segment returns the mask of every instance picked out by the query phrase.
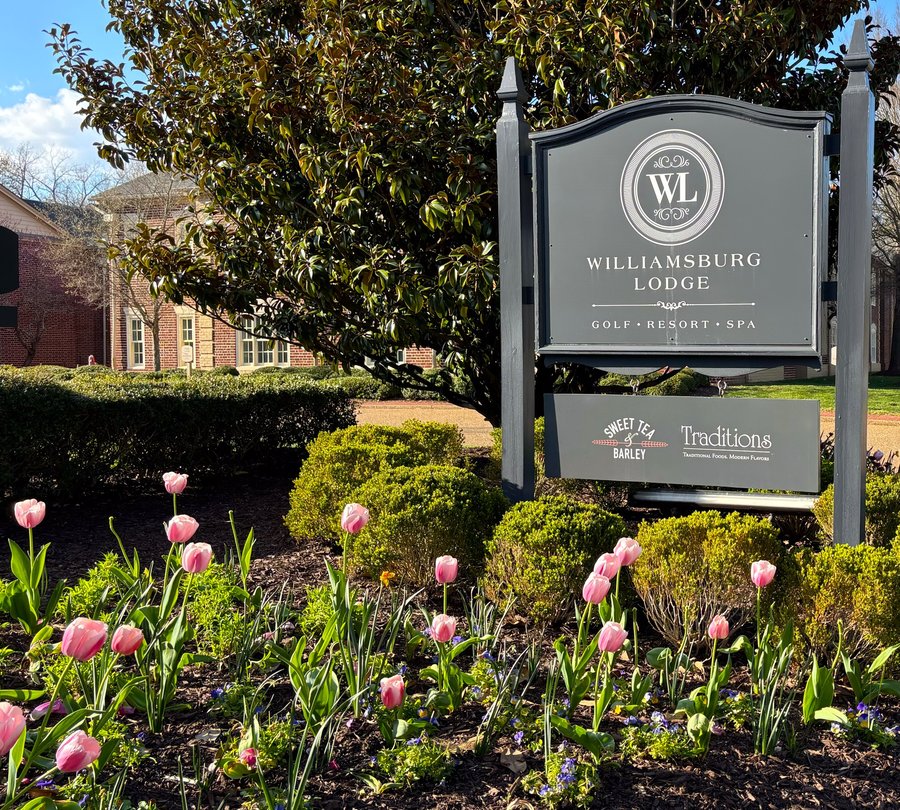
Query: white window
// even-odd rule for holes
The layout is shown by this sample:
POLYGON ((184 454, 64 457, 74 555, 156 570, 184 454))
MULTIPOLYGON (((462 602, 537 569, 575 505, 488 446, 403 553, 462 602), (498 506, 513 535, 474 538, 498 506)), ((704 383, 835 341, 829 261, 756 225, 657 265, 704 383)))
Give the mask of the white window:
POLYGON ((406 349, 399 349, 396 353, 396 362, 401 364, 406 363, 406 349))
POLYGON ((258 316, 242 316, 241 321, 241 330, 238 334, 237 345, 237 362, 240 367, 253 367, 271 365, 289 365, 290 360, 288 344, 283 341, 279 341, 259 336, 263 331, 258 316))
POLYGON ((127 369, 143 369, 145 365, 145 325, 139 316, 132 312, 126 312, 127 369))
POLYGON ((193 315, 188 316, 179 316, 179 352, 178 356, 180 365, 185 365, 184 359, 185 355, 184 349, 188 346, 191 350, 192 362, 196 364, 195 343, 195 321, 193 315))

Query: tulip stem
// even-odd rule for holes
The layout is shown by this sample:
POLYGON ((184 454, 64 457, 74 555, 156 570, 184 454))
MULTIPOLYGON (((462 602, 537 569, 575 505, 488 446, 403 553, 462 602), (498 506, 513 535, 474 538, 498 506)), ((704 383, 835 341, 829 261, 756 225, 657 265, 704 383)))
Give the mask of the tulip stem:
POLYGON ((177 505, 177 493, 173 492, 172 494, 173 502, 173 517, 177 516, 178 512, 177 505))
POLYGON ((446 582, 443 585, 443 612, 446 616, 448 607, 448 586, 446 582))
MULTIPOLYGON (((606 653, 602 653, 595 672, 594 699, 593 730, 596 732, 599 728, 601 716, 600 703, 600 691, 599 686, 600 676, 600 672, 609 659, 609 669, 611 669, 611 654, 606 653)), ((606 677, 608 677, 608 672, 604 679, 604 689, 606 684, 606 677)))
POLYGON ((64 684, 66 678, 73 664, 75 659, 67 656, 67 661, 58 679, 55 684, 51 694, 48 710, 44 715, 40 725, 35 735, 34 742, 31 749, 28 754, 24 767, 20 773, 24 776, 30 767, 34 758, 42 752, 44 739, 44 734, 49 720, 53 712, 56 700, 59 692, 60 686, 64 684))

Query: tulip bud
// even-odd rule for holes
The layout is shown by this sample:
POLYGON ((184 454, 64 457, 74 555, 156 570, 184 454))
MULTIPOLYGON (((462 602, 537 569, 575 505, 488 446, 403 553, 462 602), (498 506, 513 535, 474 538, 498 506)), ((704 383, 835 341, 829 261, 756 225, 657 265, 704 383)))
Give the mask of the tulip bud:
POLYGON ((432 637, 436 642, 446 643, 452 640, 456 630, 456 619, 445 614, 438 614, 433 619, 431 627, 432 637))
POLYGON ((0 757, 5 757, 17 742, 26 725, 26 720, 22 709, 3 700, 0 704, 0 757))
POLYGON ((772 581, 778 568, 765 560, 760 560, 752 563, 751 568, 751 580, 756 587, 760 589, 767 587, 772 581))
POLYGON ((604 553, 595 562, 593 570, 596 575, 605 577, 611 581, 618 573, 621 565, 619 557, 613 553, 604 553))
POLYGON ((729 623, 727 619, 724 615, 719 614, 713 618, 708 628, 708 634, 711 639, 722 640, 726 639, 730 631, 729 623))
POLYGON ((598 639, 598 650, 601 652, 616 652, 620 650, 626 639, 628 634, 618 622, 605 622, 600 632, 598 639))
POLYGON ((239 758, 242 763, 249 768, 253 768, 257 766, 258 755, 256 749, 252 748, 247 748, 240 752, 239 758))
POLYGON ((171 543, 183 543, 189 541, 194 535, 199 527, 198 522, 192 517, 185 515, 175 515, 166 525, 166 533, 168 538, 171 543))
POLYGON ((344 508, 341 518, 341 526, 344 531, 350 534, 356 535, 362 530, 369 521, 370 515, 369 510, 357 503, 348 503, 344 508))
POLYGON ((614 548, 614 553, 619 559, 623 567, 630 566, 640 555, 642 551, 641 546, 632 537, 621 537, 614 548))
POLYGON ((398 708, 404 702, 405 696, 405 685, 402 676, 398 674, 389 678, 382 679, 380 683, 380 692, 383 705, 389 710, 398 708))
POLYGON ((82 730, 78 730, 67 737, 59 746, 56 753, 56 763, 59 770, 64 773, 73 773, 87 768, 99 757, 101 748, 100 744, 96 739, 89 736, 82 730))
POLYGON ((144 641, 144 636, 141 629, 130 625, 122 625, 115 630, 111 643, 111 648, 113 652, 122 655, 132 655, 140 648, 144 641))
POLYGON ((45 516, 46 506, 44 502, 33 499, 28 499, 16 503, 14 506, 14 513, 16 521, 22 528, 29 529, 33 529, 42 522, 45 516))
POLYGON ((166 472, 163 476, 164 487, 169 494, 181 494, 187 486, 188 480, 188 475, 176 472, 166 472))
POLYGON ((206 543, 189 543, 184 549, 181 562, 183 569, 190 574, 196 574, 204 572, 209 566, 213 553, 211 546, 206 543))
POLYGON ((100 621, 80 617, 73 620, 67 627, 64 632, 61 644, 61 650, 63 654, 82 662, 89 660, 97 654, 103 646, 107 637, 107 625, 100 621))
POLYGON ((584 584, 582 592, 583 599, 587 602, 593 604, 599 604, 604 600, 610 589, 610 580, 606 577, 598 574, 592 571, 584 584))
POLYGON ((458 573, 458 560, 450 555, 444 555, 436 559, 435 564, 435 578, 438 584, 449 584, 456 580, 458 573))

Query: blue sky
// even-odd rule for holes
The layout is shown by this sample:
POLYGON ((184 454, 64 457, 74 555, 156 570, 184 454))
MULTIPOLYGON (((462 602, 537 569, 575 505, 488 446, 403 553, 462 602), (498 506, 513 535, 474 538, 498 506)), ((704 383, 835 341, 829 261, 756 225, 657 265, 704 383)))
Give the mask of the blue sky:
MULTIPOLYGON (((45 31, 58 23, 67 22, 78 32, 83 43, 91 47, 97 58, 121 59, 121 41, 115 33, 104 31, 109 18, 100 0, 6 0, 0 13, 0 149, 12 149, 25 141, 39 148, 50 146, 71 151, 79 161, 89 161, 97 159, 92 144, 98 138, 94 133, 80 131, 80 117, 76 115, 77 95, 67 88, 61 76, 53 73, 56 66, 52 51, 46 46, 49 39, 45 31)), ((880 9, 891 23, 896 19, 899 0, 878 0, 872 7, 880 9)))

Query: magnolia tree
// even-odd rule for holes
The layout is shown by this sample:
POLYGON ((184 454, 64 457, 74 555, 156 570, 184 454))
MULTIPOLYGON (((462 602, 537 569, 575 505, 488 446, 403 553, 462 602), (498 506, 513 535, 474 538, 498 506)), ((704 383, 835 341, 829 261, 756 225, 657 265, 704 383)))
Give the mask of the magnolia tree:
MULTIPOLYGON (((180 242, 163 241, 152 228, 133 235, 120 258, 123 266, 150 279, 154 290, 179 302, 188 297, 211 313, 258 312, 265 329, 348 366, 372 357, 377 378, 408 385, 437 388, 452 401, 474 406, 496 424, 500 413, 495 123, 499 110, 496 93, 505 56, 517 57, 530 96, 525 115, 535 131, 567 124, 618 104, 655 94, 704 92, 792 109, 824 109, 837 114, 844 77, 840 53, 832 52, 832 33, 867 4, 862 0, 760 0, 754 4, 612 0, 601 5, 563 0, 522 2, 465 0, 413 3, 372 0, 193 4, 180 0, 108 0, 111 23, 127 44, 124 64, 95 59, 69 26, 62 23, 50 32, 62 75, 83 98, 84 122, 104 135, 99 154, 118 167, 135 158, 154 171, 176 171, 196 182, 205 201, 180 242), (395 360, 396 348, 413 345, 434 348, 444 368, 433 378, 395 360)), ((886 35, 874 44, 873 88, 883 94, 897 74, 898 42, 886 35)), ((896 144, 896 126, 879 126, 879 167, 896 144)))

